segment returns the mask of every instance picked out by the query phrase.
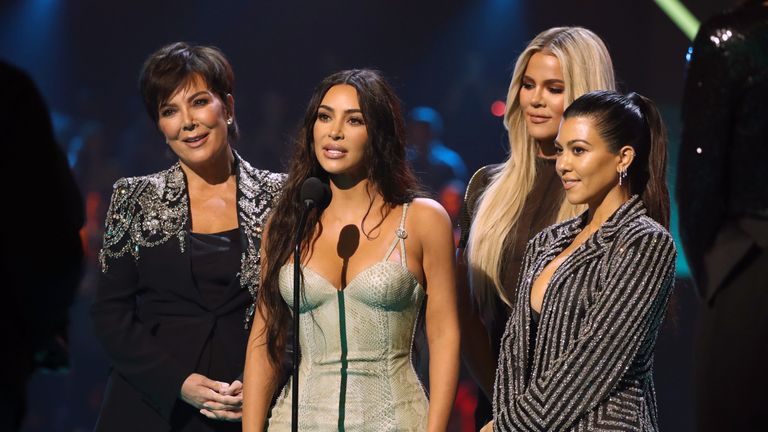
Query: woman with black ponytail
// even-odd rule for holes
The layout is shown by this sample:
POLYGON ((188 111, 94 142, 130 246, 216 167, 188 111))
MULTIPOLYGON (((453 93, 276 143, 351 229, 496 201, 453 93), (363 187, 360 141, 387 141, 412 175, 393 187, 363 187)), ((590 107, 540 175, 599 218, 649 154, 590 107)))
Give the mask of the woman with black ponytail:
POLYGON ((609 91, 597 91, 580 96, 565 111, 556 141, 557 157, 556 169, 562 180, 568 202, 589 206, 582 215, 547 228, 530 240, 518 285, 517 298, 502 341, 494 393, 494 421, 483 429, 525 431, 558 430, 607 430, 658 431, 656 401, 652 377, 653 355, 658 329, 663 318, 674 279, 676 250, 669 232, 669 197, 665 180, 667 133, 653 102, 637 94, 624 95, 609 91))

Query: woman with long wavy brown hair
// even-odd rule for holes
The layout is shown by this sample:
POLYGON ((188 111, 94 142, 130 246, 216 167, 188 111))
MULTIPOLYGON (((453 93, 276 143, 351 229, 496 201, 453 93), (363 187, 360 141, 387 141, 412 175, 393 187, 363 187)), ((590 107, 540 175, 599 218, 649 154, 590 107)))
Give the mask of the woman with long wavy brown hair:
MULTIPOLYGON (((333 74, 321 82, 310 100, 289 168, 289 179, 265 232, 263 281, 248 347, 244 397, 244 431, 263 430, 277 382, 292 312, 293 281, 292 243, 303 207, 299 192, 304 181, 313 175, 329 185, 333 195, 325 211, 311 213, 302 240, 302 297, 300 308, 299 424, 299 430, 446 430, 458 376, 459 334, 455 287, 451 223, 445 210, 434 201, 417 197, 418 185, 406 161, 403 119, 397 96, 376 70, 349 70, 333 74), (423 310, 430 355, 430 402, 410 363, 414 330, 423 310)), ((268 430, 287 430, 290 426, 293 386, 290 380, 279 394, 268 421, 268 430)))

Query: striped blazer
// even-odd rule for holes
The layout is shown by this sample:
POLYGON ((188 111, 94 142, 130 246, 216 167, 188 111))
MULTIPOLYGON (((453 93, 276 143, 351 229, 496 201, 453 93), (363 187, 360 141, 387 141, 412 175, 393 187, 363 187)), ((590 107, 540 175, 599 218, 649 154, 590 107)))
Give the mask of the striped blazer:
POLYGON ((517 297, 502 340, 494 392, 494 431, 658 431, 656 403, 652 374, 654 346, 674 280, 675 247, 669 232, 645 214, 645 207, 638 196, 633 196, 558 268, 550 280, 543 302, 535 341, 531 340, 530 292, 533 283, 544 267, 566 248, 586 224, 586 214, 549 227, 529 241, 518 284, 517 297))

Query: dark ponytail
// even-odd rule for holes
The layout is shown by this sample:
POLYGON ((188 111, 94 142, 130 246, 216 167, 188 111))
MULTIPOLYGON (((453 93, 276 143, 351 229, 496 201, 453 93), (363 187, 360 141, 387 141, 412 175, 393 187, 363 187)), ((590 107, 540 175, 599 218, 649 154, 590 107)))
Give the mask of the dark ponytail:
POLYGON ((580 117, 588 117, 593 119, 601 137, 606 140, 611 151, 618 153, 622 146, 630 145, 635 151, 635 157, 627 172, 630 193, 640 195, 646 207, 649 216, 666 228, 669 228, 670 212, 669 194, 666 183, 666 167, 667 133, 659 112, 651 100, 636 93, 625 95, 612 91, 594 91, 583 95, 574 101, 564 112, 563 118, 580 117))
MULTIPOLYGON (((640 162, 641 170, 635 170, 638 175, 642 175, 645 181, 643 189, 633 190, 631 192, 640 194, 650 216, 664 227, 669 229, 670 213, 670 199, 666 181, 667 149, 668 140, 666 128, 655 104, 649 99, 637 93, 631 93, 628 97, 641 110, 646 128, 647 154, 640 162)), ((633 185, 631 172, 630 174, 630 186, 633 185)))

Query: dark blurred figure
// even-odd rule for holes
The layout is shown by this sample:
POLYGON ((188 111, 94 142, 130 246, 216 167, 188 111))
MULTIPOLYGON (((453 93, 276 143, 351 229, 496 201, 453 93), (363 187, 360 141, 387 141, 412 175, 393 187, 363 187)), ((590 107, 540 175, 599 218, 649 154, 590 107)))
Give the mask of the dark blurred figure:
POLYGON ((4 125, 4 155, 2 159, 3 211, 2 271, 0 275, 4 292, 2 319, 0 326, 5 353, 2 371, 3 390, 0 399, 0 431, 19 430, 26 410, 26 386, 28 379, 36 369, 65 370, 68 366, 67 334, 68 312, 80 279, 83 253, 79 234, 84 218, 83 202, 63 151, 56 144, 47 107, 31 79, 23 72, 0 61, 0 84, 5 100, 0 110, 4 125))
POLYGON ((764 412, 768 403, 768 370, 765 365, 768 358, 768 187, 768 170, 765 166, 768 154, 768 1, 748 1, 733 10, 714 16, 703 24, 693 44, 683 106, 684 129, 679 163, 678 198, 681 234, 687 258, 704 304, 697 336, 696 400, 698 431, 748 431, 765 430, 764 412))
POLYGON ((458 153, 444 145, 441 139, 443 130, 443 122, 439 113, 431 107, 422 106, 415 108, 410 112, 407 126, 408 156, 414 170, 421 182, 435 198, 440 199, 442 204, 451 204, 452 197, 442 197, 455 191, 459 194, 456 211, 452 213, 451 208, 445 207, 453 219, 458 213, 467 178, 467 169, 464 162, 458 153), (445 203, 442 198, 447 198, 445 203))

